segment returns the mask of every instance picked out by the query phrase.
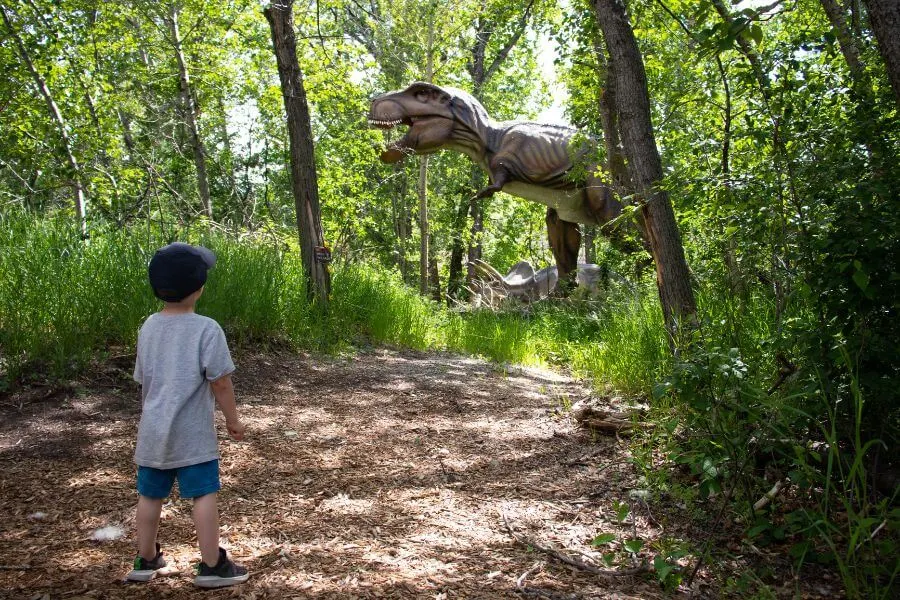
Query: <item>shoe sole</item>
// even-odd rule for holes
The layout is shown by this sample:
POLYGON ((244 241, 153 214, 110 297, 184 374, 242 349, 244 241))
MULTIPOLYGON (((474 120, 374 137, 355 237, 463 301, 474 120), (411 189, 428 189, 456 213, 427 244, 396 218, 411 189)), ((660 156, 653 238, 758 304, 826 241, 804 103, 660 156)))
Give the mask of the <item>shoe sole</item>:
POLYGON ((151 580, 157 576, 157 570, 131 570, 126 577, 126 581, 137 582, 146 582, 151 580))
POLYGON ((194 585, 203 588, 215 588, 226 587, 247 581, 249 578, 249 572, 248 574, 232 577, 206 576, 197 576, 194 580, 194 585))

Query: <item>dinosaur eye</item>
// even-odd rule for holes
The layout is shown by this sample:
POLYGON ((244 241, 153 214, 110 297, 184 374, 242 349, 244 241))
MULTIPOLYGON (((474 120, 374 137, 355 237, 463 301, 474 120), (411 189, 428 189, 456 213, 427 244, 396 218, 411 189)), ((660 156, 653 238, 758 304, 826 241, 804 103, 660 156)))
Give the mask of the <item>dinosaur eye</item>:
POLYGON ((429 98, 430 94, 425 90, 420 90, 416 92, 416 99, 421 102, 426 102, 429 98))

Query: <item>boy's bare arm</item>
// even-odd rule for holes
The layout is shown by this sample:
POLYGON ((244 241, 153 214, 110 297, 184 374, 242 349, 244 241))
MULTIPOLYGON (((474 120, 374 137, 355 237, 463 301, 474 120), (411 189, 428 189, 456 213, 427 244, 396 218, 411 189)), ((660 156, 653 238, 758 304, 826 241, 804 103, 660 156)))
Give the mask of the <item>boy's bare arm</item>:
POLYGON ((242 440, 244 436, 245 426, 238 417, 233 385, 230 373, 210 383, 213 394, 219 407, 226 419, 226 426, 231 437, 238 441, 242 440))

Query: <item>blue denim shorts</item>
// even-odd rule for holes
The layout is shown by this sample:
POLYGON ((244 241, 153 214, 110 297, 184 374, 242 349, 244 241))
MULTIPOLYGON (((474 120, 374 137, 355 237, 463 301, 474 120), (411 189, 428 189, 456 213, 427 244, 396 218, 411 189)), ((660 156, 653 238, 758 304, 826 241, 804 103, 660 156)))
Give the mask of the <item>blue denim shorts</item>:
POLYGON ((218 459, 206 462, 178 468, 161 470, 150 467, 138 466, 137 481, 137 490, 140 495, 151 498, 166 498, 170 494, 175 479, 177 476, 179 493, 182 498, 197 498, 218 491, 221 487, 219 476, 218 459))

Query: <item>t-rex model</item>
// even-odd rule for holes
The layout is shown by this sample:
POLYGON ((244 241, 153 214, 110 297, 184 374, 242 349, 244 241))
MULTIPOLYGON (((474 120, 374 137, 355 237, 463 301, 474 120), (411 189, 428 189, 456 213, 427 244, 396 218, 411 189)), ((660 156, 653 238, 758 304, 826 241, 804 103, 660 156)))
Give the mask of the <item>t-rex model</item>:
MULTIPOLYGON (((388 163, 398 162, 410 154, 429 154, 445 148, 463 152, 488 173, 491 183, 476 194, 476 198, 485 198, 500 190, 548 206, 546 220, 550 245, 562 279, 576 270, 580 234, 577 223, 605 225, 622 213, 622 206, 614 197, 611 189, 596 176, 596 164, 593 160, 593 140, 568 127, 519 121, 494 122, 479 101, 464 91, 416 81, 405 89, 379 95, 371 101, 369 123, 379 128, 389 129, 401 124, 409 126, 405 136, 388 146, 381 156, 381 160, 388 163)), ((621 240, 622 226, 607 226, 604 233, 621 240)))

